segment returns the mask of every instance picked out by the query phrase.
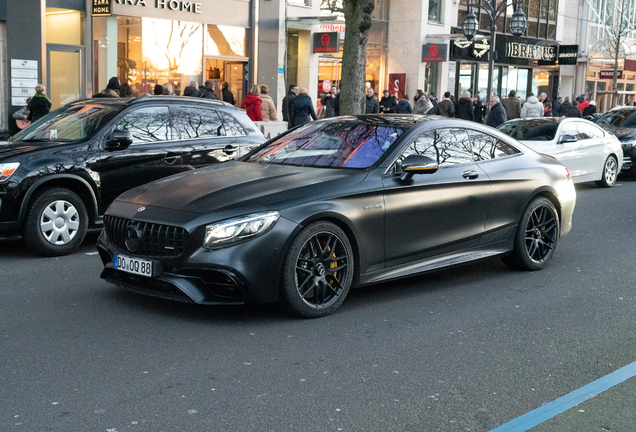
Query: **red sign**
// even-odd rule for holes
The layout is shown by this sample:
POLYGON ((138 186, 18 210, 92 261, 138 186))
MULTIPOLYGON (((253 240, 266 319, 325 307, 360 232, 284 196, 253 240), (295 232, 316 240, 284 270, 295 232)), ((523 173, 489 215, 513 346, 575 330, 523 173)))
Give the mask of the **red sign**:
POLYGON ((322 90, 326 93, 330 92, 331 88, 332 88, 332 84, 330 79, 326 79, 322 81, 322 90))
POLYGON ((632 71, 636 71, 636 60, 632 60, 626 59, 624 61, 624 70, 632 71))
POLYGON ((423 44, 422 47, 422 62, 441 62, 446 61, 447 53, 447 44, 423 44))
POLYGON ((339 39, 338 32, 318 32, 314 34, 314 40, 313 53, 339 53, 339 39))
MULTIPOLYGON (((600 73, 599 78, 602 79, 613 79, 614 75, 614 70, 601 70, 600 73)), ((622 79, 623 77, 623 70, 618 70, 617 73, 617 79, 622 79)))
POLYGON ((323 31, 333 32, 335 31, 344 33, 345 31, 345 26, 343 25, 326 24, 322 24, 321 26, 320 24, 320 30, 323 31))
POLYGON ((396 74, 389 74, 389 93, 399 99, 403 97, 405 93, 406 89, 406 74, 402 73, 396 74))

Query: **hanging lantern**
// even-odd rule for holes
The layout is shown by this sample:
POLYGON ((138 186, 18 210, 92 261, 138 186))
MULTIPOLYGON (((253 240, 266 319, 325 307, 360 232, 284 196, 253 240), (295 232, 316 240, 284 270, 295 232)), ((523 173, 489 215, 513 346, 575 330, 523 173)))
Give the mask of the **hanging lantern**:
POLYGON ((526 16, 519 6, 514 13, 510 22, 510 32, 516 37, 520 37, 526 34, 528 26, 528 22, 526 16))
POLYGON ((462 27, 463 34, 464 34, 467 40, 471 41, 476 34, 479 28, 479 23, 474 13, 470 9, 466 15, 464 23, 462 27))

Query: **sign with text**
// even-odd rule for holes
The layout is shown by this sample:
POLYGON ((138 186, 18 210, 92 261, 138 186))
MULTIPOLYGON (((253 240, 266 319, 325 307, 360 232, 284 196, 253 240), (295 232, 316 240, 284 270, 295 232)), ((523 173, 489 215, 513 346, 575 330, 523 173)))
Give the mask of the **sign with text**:
POLYGON ((339 53, 339 41, 338 32, 318 32, 314 34, 314 40, 313 53, 339 53))
POLYGON ((446 61, 447 57, 447 44, 423 44, 422 47, 422 62, 442 62, 446 61))
POLYGON ((11 101, 12 106, 25 106, 27 98, 33 96, 35 93, 35 87, 38 83, 38 60, 11 59, 11 101))
POLYGON ((112 0, 91 0, 92 5, 91 14, 94 16, 110 16, 112 13, 112 0))
POLYGON ((517 38, 510 36, 502 35, 498 36, 496 42, 495 50, 498 54, 497 60, 503 63, 530 66, 535 64, 544 65, 556 65, 558 50, 558 44, 546 41, 528 38, 517 38))
POLYGON ((390 94, 394 96, 397 100, 404 96, 406 89, 406 73, 390 73, 389 76, 389 87, 388 89, 390 94))
MULTIPOLYGON (((614 75, 614 70, 601 70, 599 76, 600 79, 613 79, 614 75)), ((622 79, 623 77, 623 70, 618 70, 617 73, 617 79, 622 79)))
POLYGON ((560 45, 559 48, 558 61, 559 65, 576 65, 578 56, 578 45, 560 45))
POLYGON ((147 7, 149 3, 157 9, 172 11, 176 11, 189 12, 197 14, 202 14, 203 3, 181 0, 115 0, 116 4, 125 5, 144 7, 147 7))

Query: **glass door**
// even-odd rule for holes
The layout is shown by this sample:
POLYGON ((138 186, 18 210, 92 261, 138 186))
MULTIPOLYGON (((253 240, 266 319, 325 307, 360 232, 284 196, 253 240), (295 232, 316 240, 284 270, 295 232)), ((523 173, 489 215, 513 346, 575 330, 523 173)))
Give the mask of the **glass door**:
POLYGON ((48 79, 47 86, 48 94, 52 103, 51 111, 71 102, 85 97, 85 90, 82 63, 83 65, 84 47, 78 47, 48 44, 47 47, 47 73, 48 79))
POLYGON ((245 82, 245 62, 225 62, 224 71, 224 77, 229 89, 233 94, 235 98, 235 105, 240 106, 245 94, 245 90, 244 86, 245 82))

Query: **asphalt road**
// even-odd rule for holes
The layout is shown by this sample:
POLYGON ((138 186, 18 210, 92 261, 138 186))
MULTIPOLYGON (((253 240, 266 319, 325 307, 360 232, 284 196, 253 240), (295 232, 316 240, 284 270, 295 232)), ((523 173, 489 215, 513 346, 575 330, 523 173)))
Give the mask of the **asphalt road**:
MULTIPOLYGON (((636 288, 635 243, 636 182, 622 178, 614 189, 598 189, 592 184, 579 186, 572 232, 559 244, 556 255, 547 270, 532 273, 511 271, 496 259, 352 292, 336 314, 316 321, 290 318, 274 307, 203 307, 150 298, 126 292, 99 279, 101 265, 93 246, 98 233, 92 233, 77 254, 59 258, 34 258, 17 239, 0 239, 0 431, 489 431, 636 360, 636 288)), ((636 429, 636 383, 632 379, 538 427, 536 431, 632 431, 636 429)))

